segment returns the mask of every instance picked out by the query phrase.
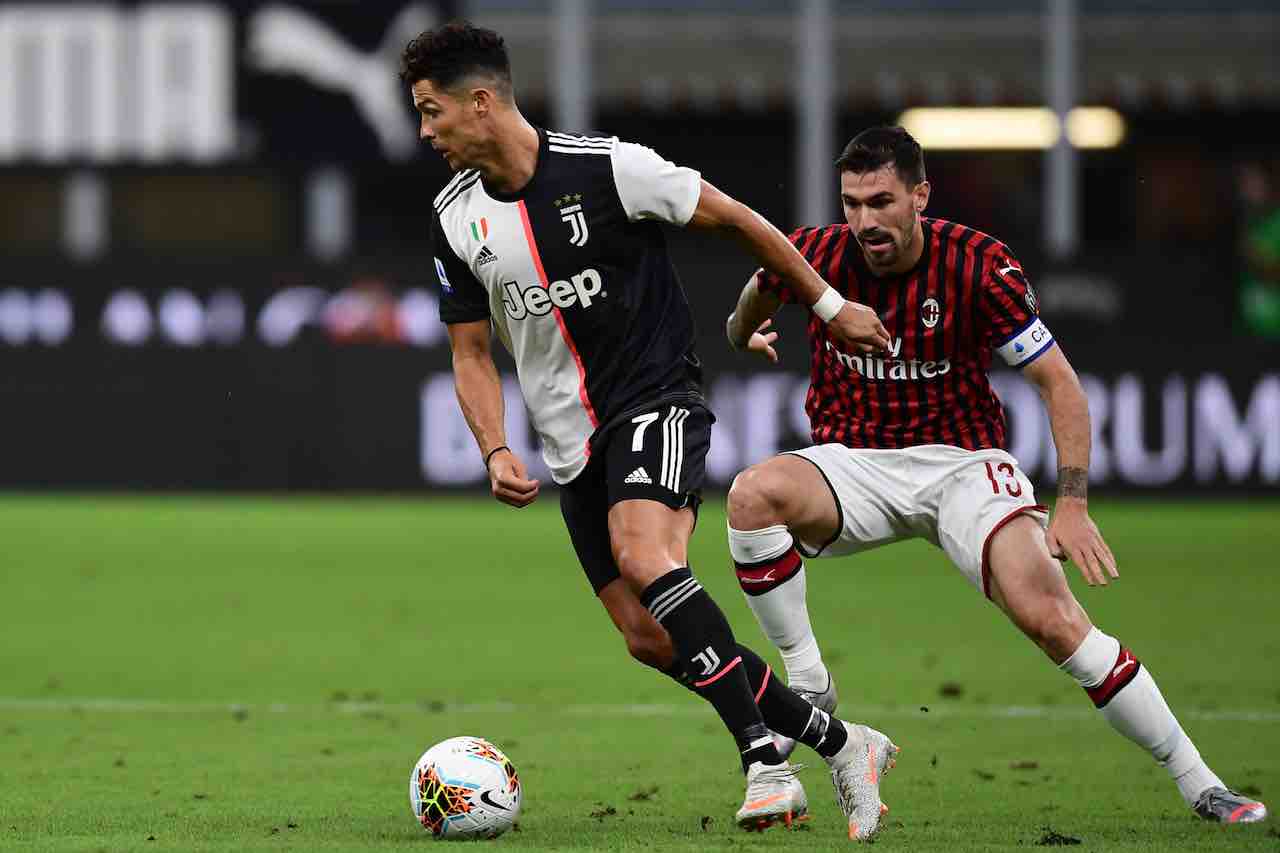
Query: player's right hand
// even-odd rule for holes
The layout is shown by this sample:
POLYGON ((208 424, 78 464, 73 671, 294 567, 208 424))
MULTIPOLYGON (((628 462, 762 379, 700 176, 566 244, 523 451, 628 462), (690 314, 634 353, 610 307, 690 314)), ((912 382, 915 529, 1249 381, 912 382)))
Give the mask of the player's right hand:
POLYGON ((779 333, 775 331, 769 332, 764 331, 772 324, 772 318, 765 320, 751 336, 747 344, 747 351, 754 353, 758 353, 774 364, 779 363, 779 357, 775 349, 772 345, 779 337, 779 333))
POLYGON ((538 497, 540 481, 528 478, 527 471, 522 461, 509 449, 504 448, 494 454, 489 463, 489 475, 492 493, 497 500, 518 508, 522 508, 532 503, 538 497))
POLYGON ((852 352, 865 353, 884 352, 890 349, 890 339, 887 331, 874 311, 870 308, 859 303, 847 301, 828 325, 831 334, 840 345, 852 352))
POLYGON ((1081 500, 1063 496, 1057 502, 1044 539, 1054 559, 1069 560, 1077 565, 1088 586, 1108 586, 1109 579, 1119 579, 1119 574, 1115 557, 1088 513, 1085 503, 1081 500))

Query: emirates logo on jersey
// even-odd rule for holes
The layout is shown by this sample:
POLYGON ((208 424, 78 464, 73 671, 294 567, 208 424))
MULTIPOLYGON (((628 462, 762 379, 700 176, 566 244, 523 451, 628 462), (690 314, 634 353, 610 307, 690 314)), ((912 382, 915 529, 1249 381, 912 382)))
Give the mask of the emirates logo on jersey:
POLYGON ((836 349, 830 340, 825 341, 826 350, 833 354, 838 362, 848 370, 872 380, 892 380, 915 381, 923 379, 932 379, 950 372, 952 365, 949 359, 933 360, 908 359, 898 358, 901 352, 902 338, 891 338, 890 347, 890 358, 882 358, 869 355, 850 355, 836 349))
POLYGON ((941 315, 940 305, 935 298, 929 297, 922 302, 921 309, 921 317, 923 325, 927 328, 931 329, 935 327, 939 320, 941 315))

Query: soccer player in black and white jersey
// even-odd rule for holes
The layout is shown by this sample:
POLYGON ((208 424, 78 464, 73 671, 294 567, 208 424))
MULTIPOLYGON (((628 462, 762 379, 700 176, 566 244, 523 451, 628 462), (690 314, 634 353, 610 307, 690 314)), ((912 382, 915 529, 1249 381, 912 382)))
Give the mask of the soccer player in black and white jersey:
POLYGON ((610 138, 549 132, 528 123, 515 104, 508 57, 499 34, 457 22, 420 35, 404 51, 402 75, 421 118, 420 133, 457 173, 433 203, 432 244, 441 291, 441 318, 448 326, 458 401, 478 443, 496 499, 519 508, 534 502, 541 487, 505 442, 502 391, 489 346, 494 332, 515 359, 522 391, 554 480, 561 485, 561 509, 580 563, 634 658, 669 675, 710 702, 738 742, 748 790, 736 820, 747 829, 759 829, 804 813, 808 804, 793 769, 778 755, 768 728, 783 732, 814 748, 862 793, 856 800, 839 800, 852 826, 878 819, 878 777, 867 770, 868 752, 893 746, 881 734, 836 720, 778 684, 761 658, 738 644, 722 612, 689 571, 686 547, 695 523, 712 418, 703 401, 690 309, 669 257, 660 223, 712 230, 736 238, 830 324, 832 335, 852 352, 880 351, 888 339, 874 312, 837 296, 779 231, 754 212, 647 148, 610 138))

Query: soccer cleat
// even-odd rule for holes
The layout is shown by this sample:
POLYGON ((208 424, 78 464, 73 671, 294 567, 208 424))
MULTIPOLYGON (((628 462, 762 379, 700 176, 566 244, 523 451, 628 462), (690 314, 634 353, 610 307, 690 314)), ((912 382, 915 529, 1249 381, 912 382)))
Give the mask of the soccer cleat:
POLYGON ((748 831, 763 831, 779 821, 790 827, 794 821, 802 819, 807 815, 807 797, 797 775, 802 765, 791 765, 784 761, 781 765, 767 765, 761 762, 751 763, 747 776, 747 788, 743 806, 737 812, 736 819, 739 826, 748 831))
MULTIPOLYGON (((799 688, 792 688, 792 690, 811 704, 828 713, 834 715, 837 706, 838 698, 833 678, 828 672, 828 685, 821 693, 799 688)), ((785 760, 793 753, 799 743, 796 739, 775 732, 773 735, 775 746, 780 756, 785 760)))
POLYGON ((1193 807, 1195 812, 1203 818, 1224 823, 1250 823, 1264 821, 1268 814, 1266 805, 1224 787, 1211 787, 1202 792, 1193 807))
POLYGON ((900 750, 887 736, 869 727, 840 721, 848 731, 848 741, 838 753, 827 761, 830 766, 838 803, 848 820, 850 840, 863 840, 871 838, 878 830, 881 817, 889 810, 879 798, 879 785, 881 777, 896 764, 896 757, 900 750))

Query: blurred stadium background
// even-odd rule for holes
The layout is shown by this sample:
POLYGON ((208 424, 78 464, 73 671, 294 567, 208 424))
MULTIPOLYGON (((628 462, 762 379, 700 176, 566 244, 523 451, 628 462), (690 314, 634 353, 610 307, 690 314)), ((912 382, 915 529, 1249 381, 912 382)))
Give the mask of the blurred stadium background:
MULTIPOLYGON (((1093 510, 1120 559, 1124 580, 1103 592, 1071 580, 1093 616, 1138 650, 1206 755, 1232 784, 1275 805, 1280 699, 1275 676, 1280 429, 1280 149, 1280 7, 1270 0, 776 0, 496 0, 371 2, 0 3, 0 849, 387 849, 423 839, 407 813, 402 780, 428 743, 467 731, 509 748, 528 786, 522 832, 501 842, 530 849, 739 849, 795 846, 784 834, 744 839, 727 819, 742 793, 728 744, 705 706, 627 659, 574 564, 552 497, 518 514, 486 497, 483 465, 456 406, 427 240, 429 202, 448 177, 445 164, 416 141, 416 120, 396 75, 401 47, 420 30, 459 14, 506 34, 521 108, 538 124, 620 135, 692 167, 787 230, 838 218, 834 155, 855 132, 874 123, 907 121, 921 136, 934 189, 930 212, 998 235, 1023 260, 1049 323, 1084 378, 1093 412, 1093 510)), ((1109 850, 1274 849, 1274 824, 1238 834, 1192 823, 1159 769, 1100 726, 1086 700, 919 542, 813 569, 811 605, 850 716, 881 723, 913 752, 890 784, 895 823, 882 841, 902 849, 1022 849, 1066 833, 1109 850)), ((779 369, 729 352, 722 324, 753 264, 732 245, 676 232, 669 239, 697 318, 716 423, 709 472, 719 490, 744 466, 807 440, 801 402, 808 371, 801 313, 783 311, 779 369)), ((1047 498, 1057 466, 1034 389, 1003 371, 997 386, 1011 414, 1011 449, 1047 498)), ((763 644, 725 563, 723 500, 709 500, 691 559, 745 642, 763 644)), ((847 849, 820 767, 805 771, 815 818, 803 849, 847 849)), ((546 478, 512 378, 508 383, 508 441, 546 478)))
MULTIPOLYGON (((1092 471, 1097 489, 1273 492, 1280 480, 1280 152, 1267 129, 1280 111, 1280 8, 1265 0, 1045 0, 801 0, 481 0, 431 3, 0 3, 0 488, 438 491, 482 485, 483 468, 455 405, 426 242, 428 202, 448 177, 443 162, 416 142, 415 120, 395 75, 400 48, 412 34, 457 14, 500 30, 509 39, 520 105, 535 123, 621 135, 694 167, 785 229, 838 217, 831 159, 851 134, 871 123, 941 119, 945 142, 918 123, 934 190, 931 212, 999 235, 1023 258, 1047 316, 1088 385, 1096 430, 1092 471), (1030 107, 1019 116, 918 110, 1030 107)), ((742 466, 804 440, 805 355, 800 315, 784 316, 782 370, 764 370, 727 350, 720 329, 751 263, 732 246, 674 233, 678 264, 696 312, 718 422, 710 473, 723 487, 742 466)), ((1046 489, 1055 469, 1046 425, 1031 387, 1003 375, 998 386, 1012 415, 1012 450, 1046 489)), ((512 386, 510 439, 529 460, 538 456, 512 386)))

